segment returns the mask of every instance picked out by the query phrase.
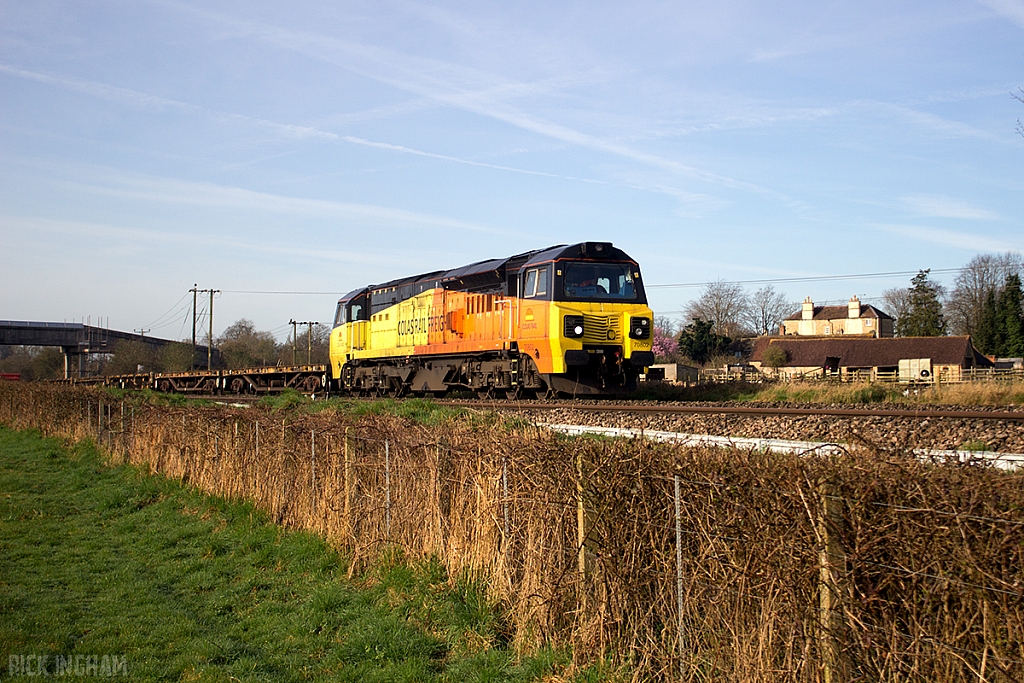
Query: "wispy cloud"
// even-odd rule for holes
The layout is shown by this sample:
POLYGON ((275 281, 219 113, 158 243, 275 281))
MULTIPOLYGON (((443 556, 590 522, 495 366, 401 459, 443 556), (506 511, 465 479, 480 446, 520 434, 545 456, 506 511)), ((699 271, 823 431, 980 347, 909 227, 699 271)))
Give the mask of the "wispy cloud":
POLYGON ((1024 3, 1020 0, 976 0, 979 4, 988 8, 994 11, 999 15, 1007 19, 1019 27, 1024 28, 1024 3))
POLYGON ((192 248, 199 246, 248 253, 257 253, 306 261, 311 260, 332 262, 386 264, 393 260, 393 255, 379 253, 307 247, 262 240, 241 239, 207 232, 198 232, 147 230, 100 223, 58 220, 30 217, 5 215, 0 217, 0 229, 12 235, 56 235, 66 238, 86 238, 95 246, 97 242, 108 244, 123 252, 127 250, 135 254, 172 247, 192 248))
POLYGON ((351 136, 345 136, 340 139, 352 144, 401 153, 430 158, 456 163, 532 175, 600 184, 611 184, 604 181, 574 177, 551 173, 470 160, 442 154, 434 153, 389 143, 371 141, 351 136))
POLYGON ((119 198, 180 205, 227 208, 250 211, 255 210, 295 216, 351 220, 376 224, 500 234, 505 232, 488 226, 440 216, 369 204, 341 202, 294 197, 214 184, 166 178, 124 175, 113 173, 93 173, 93 182, 77 181, 64 181, 65 185, 90 193, 119 198))
POLYGON ((83 93, 91 96, 114 101, 131 106, 161 109, 174 109, 187 112, 199 112, 204 111, 202 107, 133 90, 63 75, 26 70, 5 64, 0 64, 0 72, 14 76, 83 93))
POLYGON ((900 200, 910 211, 926 217, 967 219, 984 220, 998 220, 1002 217, 998 213, 985 209, 972 206, 965 201, 939 195, 914 194, 901 197, 900 200))
POLYGON ((331 132, 321 130, 308 126, 278 123, 264 119, 210 109, 185 102, 161 97, 135 90, 64 75, 26 70, 0 63, 0 72, 10 75, 82 93, 94 97, 116 102, 133 107, 161 110, 171 109, 190 114, 200 114, 231 122, 242 121, 261 127, 273 129, 285 137, 297 139, 308 138, 320 138, 336 141, 339 136, 331 132))
MULTIPOLYGON (((0 72, 131 106, 160 109, 170 109, 232 121, 243 121, 255 126, 273 129, 284 136, 297 139, 318 138, 334 142, 338 141, 451 162, 523 174, 554 178, 579 182, 610 185, 617 184, 612 182, 520 168, 465 159, 416 149, 388 143, 371 141, 352 136, 343 136, 314 127, 282 123, 214 110, 185 102, 161 97, 135 90, 59 74, 29 71, 0 63, 0 72)), ((629 184, 624 186, 642 190, 651 190, 673 196, 683 201, 708 205, 710 198, 705 195, 667 187, 662 185, 651 187, 629 184)))
POLYGON ((1002 137, 961 122, 942 117, 928 112, 921 111, 905 105, 887 102, 869 101, 859 101, 851 106, 868 108, 900 116, 915 126, 940 134, 945 137, 983 139, 988 141, 1004 143, 1009 142, 1002 137))
POLYGON ((436 102, 505 123, 511 126, 572 145, 617 156, 700 182, 753 193, 796 209, 804 209, 804 205, 775 190, 713 172, 647 152, 532 115, 510 104, 511 100, 557 92, 560 85, 575 84, 579 81, 572 75, 529 82, 510 81, 479 70, 431 58, 410 55, 392 50, 306 31, 297 31, 254 22, 169 0, 150 1, 204 17, 269 44, 331 64, 376 81, 436 102))
POLYGON ((952 230, 917 225, 897 224, 873 224, 873 228, 921 241, 955 248, 967 251, 1021 251, 1024 247, 1024 243, 1019 238, 1015 240, 1009 240, 952 230))

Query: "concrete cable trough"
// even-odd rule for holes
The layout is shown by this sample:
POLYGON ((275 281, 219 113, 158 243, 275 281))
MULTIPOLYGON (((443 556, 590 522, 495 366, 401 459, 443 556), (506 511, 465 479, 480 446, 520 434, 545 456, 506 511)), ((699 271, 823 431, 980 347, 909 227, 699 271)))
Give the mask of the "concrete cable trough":
MULTIPOLYGON (((638 429, 566 424, 533 423, 537 426, 572 435, 591 434, 623 438, 642 438, 694 447, 714 447, 779 453, 806 454, 813 453, 835 455, 846 452, 851 447, 836 443, 776 439, 731 437, 638 429)), ((1024 454, 960 450, 914 449, 913 453, 922 460, 931 461, 985 464, 999 469, 1012 470, 1024 468, 1024 454)))

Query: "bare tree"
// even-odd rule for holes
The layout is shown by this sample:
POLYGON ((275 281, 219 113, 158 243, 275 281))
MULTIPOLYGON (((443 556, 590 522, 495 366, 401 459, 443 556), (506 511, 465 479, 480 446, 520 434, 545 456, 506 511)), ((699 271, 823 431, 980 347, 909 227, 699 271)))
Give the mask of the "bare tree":
MULTIPOLYGON (((1019 94, 1011 92, 1011 96, 1020 102, 1024 104, 1024 88, 1017 87, 1019 94)), ((1024 137, 1024 125, 1018 117, 1016 130, 1018 134, 1024 137)))
POLYGON ((893 288, 882 291, 882 299, 885 310, 894 320, 894 327, 899 320, 907 315, 911 307, 910 288, 893 288))
POLYGON ((699 298, 687 304, 685 308, 685 315, 688 321, 704 320, 714 322, 713 330, 716 334, 733 337, 745 331, 743 321, 744 312, 748 305, 748 298, 742 287, 736 284, 720 280, 707 284, 699 298))
POLYGON ((777 291, 770 285, 766 285, 748 297, 748 304, 743 315, 744 322, 759 335, 777 334, 782 320, 790 313, 794 306, 783 293, 777 291))
POLYGON ((656 316, 653 322, 654 328, 661 331, 668 336, 675 336, 679 328, 677 321, 671 318, 664 316, 656 316))
POLYGON ((1002 287, 1007 277, 1024 272, 1024 259, 1018 254, 1007 252, 1002 254, 980 254, 974 257, 962 270, 955 280, 954 287, 946 303, 946 317, 950 325, 952 333, 956 335, 972 335, 976 333, 987 295, 991 291, 996 291, 1002 287))
POLYGON ((227 328, 217 342, 227 368, 240 368, 269 365, 273 363, 277 355, 277 345, 273 335, 268 332, 257 331, 252 321, 242 318, 227 328))

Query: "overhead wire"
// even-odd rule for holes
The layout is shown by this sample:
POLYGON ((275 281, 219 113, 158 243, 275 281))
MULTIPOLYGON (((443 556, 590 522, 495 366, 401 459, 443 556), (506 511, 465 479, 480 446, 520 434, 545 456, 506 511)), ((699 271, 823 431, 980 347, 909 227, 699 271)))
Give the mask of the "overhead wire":
POLYGON ((145 325, 142 327, 153 328, 164 325, 175 317, 178 312, 177 308, 186 298, 188 293, 186 293, 168 309, 168 311, 161 315, 156 320, 145 325))
MULTIPOLYGON (((702 287, 714 284, 744 285, 753 284, 767 284, 797 282, 832 281, 880 278, 916 275, 922 271, 892 271, 890 272, 851 274, 824 276, 811 276, 784 278, 772 278, 748 280, 702 282, 653 284, 646 285, 646 289, 702 287)), ((946 269, 928 269, 931 274, 959 273, 966 268, 948 268, 946 269)))

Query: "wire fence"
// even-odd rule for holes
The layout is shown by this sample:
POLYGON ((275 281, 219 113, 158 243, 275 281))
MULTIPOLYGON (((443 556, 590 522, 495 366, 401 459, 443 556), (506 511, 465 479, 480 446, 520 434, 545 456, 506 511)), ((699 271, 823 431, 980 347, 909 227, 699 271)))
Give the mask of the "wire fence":
POLYGON ((95 390, 0 382, 0 420, 67 439, 94 438, 115 462, 133 462, 223 496, 250 499, 279 523, 320 532, 351 555, 351 572, 359 572, 392 545, 412 557, 438 556, 452 575, 469 574, 483 581, 506 615, 509 635, 519 648, 569 642, 580 663, 603 657, 626 663, 639 679, 699 681, 1021 681, 1024 677, 1024 475, 971 464, 934 465, 899 455, 855 449, 845 453, 796 455, 679 446, 640 439, 570 438, 530 426, 487 422, 472 416, 433 428, 391 416, 218 407, 164 407, 120 401, 95 390))

